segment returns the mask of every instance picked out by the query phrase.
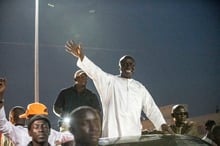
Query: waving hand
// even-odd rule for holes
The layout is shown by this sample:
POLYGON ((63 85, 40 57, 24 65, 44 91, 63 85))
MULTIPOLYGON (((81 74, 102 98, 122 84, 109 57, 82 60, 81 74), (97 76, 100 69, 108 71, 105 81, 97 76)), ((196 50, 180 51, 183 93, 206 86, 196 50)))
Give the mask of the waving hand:
POLYGON ((84 56, 82 49, 80 45, 81 44, 77 44, 72 40, 68 41, 67 41, 65 45, 66 51, 74 56, 75 56, 81 59, 81 62, 83 60, 84 56))

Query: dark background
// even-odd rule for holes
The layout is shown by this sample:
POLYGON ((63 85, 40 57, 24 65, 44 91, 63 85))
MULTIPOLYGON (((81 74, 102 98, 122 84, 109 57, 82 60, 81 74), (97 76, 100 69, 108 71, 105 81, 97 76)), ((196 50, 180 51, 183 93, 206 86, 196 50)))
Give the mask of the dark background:
MULTIPOLYGON (((118 61, 121 56, 127 54, 136 57, 136 70, 134 78, 144 84, 149 90, 159 107, 160 106, 179 103, 188 104, 190 116, 196 116, 215 112, 220 102, 220 2, 212 0, 186 0, 182 1, 172 0, 40 0, 39 29, 39 69, 40 101, 48 106, 51 121, 54 128, 57 128, 57 118, 52 111, 52 106, 61 88, 70 86, 73 82, 72 74, 78 69, 76 66, 76 59, 65 51, 64 45, 67 40, 73 39, 81 43, 87 56, 91 59, 105 71, 114 74, 119 74, 118 61)), ((0 0, 0 76, 7 78, 8 86, 5 98, 5 106, 7 115, 9 110, 12 106, 19 105, 26 107, 29 103, 34 102, 34 34, 35 0, 0 0)), ((96 92, 91 79, 87 87, 96 92)))

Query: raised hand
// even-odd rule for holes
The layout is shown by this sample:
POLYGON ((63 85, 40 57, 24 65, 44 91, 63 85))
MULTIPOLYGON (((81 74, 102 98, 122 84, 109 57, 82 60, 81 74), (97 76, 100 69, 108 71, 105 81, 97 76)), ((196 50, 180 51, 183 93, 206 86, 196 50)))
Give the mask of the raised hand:
POLYGON ((80 44, 77 44, 72 40, 68 41, 67 41, 65 45, 66 51, 74 56, 78 57, 79 58, 82 60, 83 60, 84 55, 81 47, 80 44))
POLYGON ((175 134, 171 128, 169 128, 171 127, 166 124, 162 124, 161 126, 162 132, 169 134, 175 135, 173 134, 175 134))
POLYGON ((4 78, 0 78, 0 97, 2 100, 3 96, 3 95, 6 89, 6 80, 4 78))

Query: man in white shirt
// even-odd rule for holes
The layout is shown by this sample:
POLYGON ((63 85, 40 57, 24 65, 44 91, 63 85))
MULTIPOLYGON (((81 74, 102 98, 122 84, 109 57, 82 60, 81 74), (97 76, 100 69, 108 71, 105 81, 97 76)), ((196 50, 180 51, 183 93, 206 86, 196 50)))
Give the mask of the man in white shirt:
MULTIPOLYGON (((120 75, 113 75, 105 72, 85 56, 84 55, 81 47, 73 41, 68 41, 65 46, 67 49, 65 50, 74 56, 78 57, 77 65, 92 79, 95 86, 99 94, 103 109, 103 114, 102 137, 109 137, 130 136, 141 135, 142 125, 140 119, 142 109, 147 116, 152 122, 157 130, 170 130, 166 123, 159 109, 155 103, 152 97, 146 88, 139 82, 131 78, 135 69, 135 60, 130 56, 123 56, 119 61, 120 75)), ((172 133, 172 129, 170 132, 172 133)))
MULTIPOLYGON (((26 123, 25 122, 26 120, 22 118, 18 118, 20 117, 18 116, 25 113, 25 108, 21 106, 15 106, 11 108, 9 112, 9 121, 14 125, 20 127, 24 127, 26 123)), ((5 136, 3 133, 1 139, 1 144, 4 146, 14 146, 13 142, 7 137, 9 136, 5 136)))
MULTIPOLYGON (((6 119, 5 111, 4 106, 4 93, 6 89, 6 81, 4 78, 0 78, 0 132, 5 134, 14 144, 16 146, 25 146, 33 139, 29 136, 27 128, 23 126, 16 126, 14 125, 6 119)), ((73 135, 69 132, 63 133, 51 129, 51 132, 49 138, 49 142, 51 146, 56 146, 56 143, 62 143, 73 140, 74 139, 73 135)), ((48 115, 47 108, 46 106, 40 103, 36 102, 37 103, 32 103, 28 105, 26 112, 22 115, 20 115, 20 118, 26 118, 39 114, 48 115)))

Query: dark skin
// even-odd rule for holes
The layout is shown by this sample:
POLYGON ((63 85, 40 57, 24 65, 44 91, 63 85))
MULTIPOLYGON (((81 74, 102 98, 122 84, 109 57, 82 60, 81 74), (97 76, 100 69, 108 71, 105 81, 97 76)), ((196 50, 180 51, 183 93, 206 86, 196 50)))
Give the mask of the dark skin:
POLYGON ((173 107, 171 116, 172 116, 175 123, 175 124, 170 125, 170 126, 173 130, 176 133, 180 134, 184 134, 194 136, 199 136, 199 133, 197 128, 196 123, 195 123, 192 121, 188 121, 188 113, 186 109, 183 105, 177 105, 173 107))
POLYGON ((212 140, 219 146, 220 146, 220 125, 215 125, 212 130, 212 136, 213 134, 212 140))
POLYGON ((20 106, 15 106, 17 107, 14 107, 10 110, 9 115, 9 120, 12 124, 18 126, 16 125, 25 126, 25 119, 23 118, 19 118, 19 115, 23 114, 24 112, 25 114, 25 109, 24 108, 20 106))
POLYGON ((76 88, 79 93, 86 89, 87 79, 87 75, 84 73, 81 74, 75 78, 75 82, 76 88))
MULTIPOLYGON (((132 78, 133 73, 134 75, 135 65, 135 60, 132 58, 126 58, 126 57, 120 61, 120 75, 122 78, 126 78, 128 79, 132 78)), ((77 44, 72 40, 68 41, 67 41, 65 45, 66 49, 67 52, 78 58, 82 61, 83 61, 84 57, 84 53, 82 48, 80 44, 77 44)), ((166 124, 162 124, 164 125, 161 125, 161 129, 166 133, 174 134, 174 133, 170 127, 166 124)))
POLYGON ((75 119, 70 128, 70 132, 74 135, 76 143, 76 146, 97 146, 98 144, 99 137, 101 136, 101 120, 99 114, 96 112, 88 110, 87 110, 83 112, 81 116, 76 116, 71 118, 74 119, 75 119))
POLYGON ((184 107, 177 107, 179 108, 175 109, 173 116, 175 116, 172 118, 174 118, 176 126, 179 127, 180 127, 186 123, 187 121, 187 112, 184 107))
POLYGON ((215 121, 210 121, 209 123, 205 125, 206 127, 207 134, 207 138, 212 139, 213 137, 212 132, 211 134, 212 127, 216 125, 215 121))
MULTIPOLYGON (((123 78, 129 78, 127 79, 131 78, 134 72, 135 68, 135 61, 129 58, 125 58, 125 59, 121 61, 120 68, 120 76, 123 78)), ((74 42, 72 39, 71 41, 67 41, 66 46, 65 44, 66 50, 66 51, 76 57, 80 58, 81 61, 83 61, 84 55, 82 47, 74 42)))
POLYGON ((125 57, 125 58, 121 60, 120 65, 120 76, 123 78, 128 78, 128 79, 132 78, 133 73, 134 75, 135 67, 135 63, 134 59, 125 57))
MULTIPOLYGON (((15 108, 16 107, 12 108, 10 112, 9 113, 9 119, 12 124, 16 125, 16 124, 20 125, 24 125, 25 123, 25 119, 23 119, 19 118, 19 115, 24 113, 25 111, 26 110, 22 107, 17 107, 15 108)), ((6 90, 7 87, 6 80, 5 78, 0 78, 0 101, 3 101, 4 99, 4 94, 6 90)), ((0 103, 0 108, 2 108, 4 104, 4 102, 0 103)))
MULTIPOLYGON (((6 79, 2 78, 0 78, 0 101, 3 101, 4 99, 4 94, 6 90, 6 79)), ((0 107, 1 109, 4 103, 0 103, 0 107)))
POLYGON ((30 130, 28 130, 29 135, 33 138, 32 139, 33 146, 49 146, 48 141, 48 139, 50 132, 49 124, 44 120, 40 119, 41 120, 37 120, 32 123, 30 130))

